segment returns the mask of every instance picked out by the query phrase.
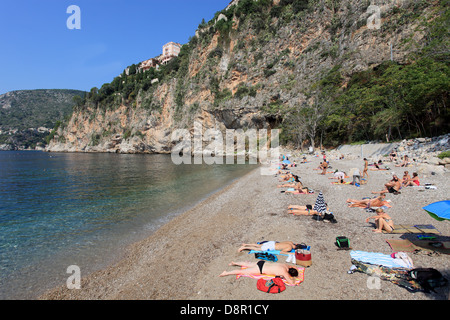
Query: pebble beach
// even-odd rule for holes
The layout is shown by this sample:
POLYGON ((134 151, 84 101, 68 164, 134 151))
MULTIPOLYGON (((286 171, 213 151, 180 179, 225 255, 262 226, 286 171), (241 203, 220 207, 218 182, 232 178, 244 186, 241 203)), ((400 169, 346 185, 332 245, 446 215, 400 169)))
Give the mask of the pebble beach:
MULTIPOLYGON (((364 220, 373 215, 362 208, 348 208, 347 198, 360 199, 374 196, 371 191, 381 191, 394 172, 401 178, 405 169, 411 174, 419 169, 420 164, 415 163, 408 167, 397 167, 386 157, 382 158, 391 170, 369 171, 367 183, 357 186, 345 184, 334 184, 332 172, 322 176, 317 168, 322 160, 321 156, 307 155, 307 163, 301 163, 301 155, 290 157, 298 164, 288 170, 300 177, 304 185, 315 191, 311 194, 293 194, 281 193, 287 188, 276 188, 281 183, 279 175, 261 175, 260 169, 256 169, 169 222, 145 239, 130 246, 119 262, 104 269, 85 276, 81 279, 81 288, 69 290, 65 285, 52 289, 38 298, 44 300, 283 300, 449 300, 449 287, 438 288, 436 293, 411 292, 388 281, 382 281, 375 289, 368 284, 368 275, 361 273, 348 273, 352 265, 349 250, 339 250, 335 244, 337 236, 347 236, 353 250, 391 254, 392 250, 386 240, 393 239, 414 239, 417 234, 395 234, 375 233, 373 224, 364 220), (256 289, 256 279, 235 276, 219 277, 222 272, 234 268, 228 264, 233 261, 256 261, 255 255, 237 251, 242 243, 256 243, 264 240, 287 241, 306 244, 311 247, 312 265, 304 269, 304 280, 299 286, 290 286, 279 294, 268 294, 256 289), (314 205, 320 191, 338 223, 313 220, 312 216, 296 216, 289 214, 287 209, 289 205, 314 205)), ((421 184, 430 183, 437 189, 426 189, 422 187, 403 187, 399 195, 387 194, 386 198, 392 207, 386 210, 396 224, 410 225, 431 224, 441 231, 436 240, 450 241, 450 223, 446 221, 437 221, 424 211, 423 207, 434 202, 449 199, 449 170, 434 171, 422 169, 419 173, 421 184)), ((450 279, 450 255, 421 252, 408 254, 416 267, 426 267, 438 269, 446 278, 450 279)), ((360 157, 346 157, 339 159, 338 153, 327 157, 331 167, 330 172, 337 170, 348 171, 356 167, 362 171, 364 163, 360 157)), ((279 262, 285 262, 283 256, 279 256, 279 262)))

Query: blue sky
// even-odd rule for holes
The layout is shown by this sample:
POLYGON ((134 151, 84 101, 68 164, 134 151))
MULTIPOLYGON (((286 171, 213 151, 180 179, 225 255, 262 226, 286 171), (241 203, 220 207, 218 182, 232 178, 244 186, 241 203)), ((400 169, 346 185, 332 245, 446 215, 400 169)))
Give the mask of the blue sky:
POLYGON ((16 0, 0 2, 0 94, 15 90, 38 89, 75 89, 88 91, 94 86, 100 88, 102 84, 110 82, 128 66, 161 54, 162 46, 166 43, 172 41, 184 44, 192 36, 203 18, 207 21, 213 18, 214 14, 228 6, 229 0, 71 0, 16 0), (77 5, 81 11, 81 29, 68 29, 66 23, 71 14, 65 12, 70 5, 77 5))

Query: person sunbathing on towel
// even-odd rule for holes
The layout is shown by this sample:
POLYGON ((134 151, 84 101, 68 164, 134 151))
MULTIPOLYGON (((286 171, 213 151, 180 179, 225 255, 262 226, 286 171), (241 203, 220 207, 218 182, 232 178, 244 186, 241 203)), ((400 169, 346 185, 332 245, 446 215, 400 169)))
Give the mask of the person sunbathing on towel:
POLYGON ((289 172, 285 173, 287 174, 281 175, 278 177, 280 178, 279 181, 281 182, 286 181, 290 181, 288 180, 293 179, 293 174, 289 172))
POLYGON ((287 181, 290 182, 285 184, 279 185, 278 184, 277 188, 287 187, 289 188, 293 188, 297 187, 300 182, 300 186, 301 184, 301 182, 298 176, 296 175, 292 175, 293 179, 293 181, 287 181))
POLYGON ((294 285, 296 280, 292 279, 298 276, 298 271, 297 269, 286 264, 280 263, 270 262, 262 260, 256 262, 232 262, 228 265, 233 266, 237 266, 244 267, 244 269, 235 270, 229 271, 224 271, 218 276, 221 277, 232 275, 262 275, 260 274, 280 276, 286 280, 288 284, 294 285))
POLYGON ((374 199, 367 199, 359 200, 351 199, 347 199, 348 207, 352 208, 353 207, 368 208, 375 207, 379 207, 383 206, 387 204, 384 200, 386 196, 383 192, 381 195, 374 199))
POLYGON ((300 194, 308 194, 309 190, 307 187, 303 187, 302 183, 300 182, 301 181, 297 182, 295 186, 291 188, 287 189, 289 190, 284 191, 285 193, 300 194))
MULTIPOLYGON (((292 213, 294 215, 317 215, 321 216, 321 213, 313 209, 312 205, 301 206, 295 205, 290 205, 288 208, 288 213, 292 213)), ((326 206, 326 210, 328 213, 329 209, 327 203, 326 206)))
POLYGON ((394 229, 394 224, 392 218, 380 208, 376 210, 377 215, 375 216, 370 217, 366 219, 366 223, 368 223, 370 219, 375 219, 376 229, 372 232, 381 233, 383 229, 384 230, 388 232, 392 232, 394 229))
POLYGON ((275 242, 277 241, 264 241, 258 244, 257 243, 253 244, 242 244, 242 246, 238 249, 238 253, 244 250, 267 251, 272 251, 277 250, 282 251, 279 253, 286 254, 293 254, 290 252, 294 249, 300 248, 300 245, 296 244, 295 244, 291 241, 275 242))

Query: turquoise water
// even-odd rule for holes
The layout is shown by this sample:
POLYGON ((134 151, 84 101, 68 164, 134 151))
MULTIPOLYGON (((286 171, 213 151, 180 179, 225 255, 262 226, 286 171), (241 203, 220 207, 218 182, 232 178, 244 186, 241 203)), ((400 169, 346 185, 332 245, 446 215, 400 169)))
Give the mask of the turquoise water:
POLYGON ((29 299, 58 284, 64 284, 68 277, 67 266, 78 265, 82 275, 105 266, 114 261, 125 246, 149 234, 172 218, 256 167, 248 165, 175 165, 171 162, 170 155, 136 155, 28 152, 0 152, 0 299, 29 299))

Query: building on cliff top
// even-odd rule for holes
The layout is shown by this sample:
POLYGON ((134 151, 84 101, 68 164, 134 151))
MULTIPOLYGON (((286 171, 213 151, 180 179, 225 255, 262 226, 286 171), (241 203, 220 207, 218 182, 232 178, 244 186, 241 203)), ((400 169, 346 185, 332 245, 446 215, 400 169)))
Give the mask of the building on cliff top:
POLYGON ((163 46, 163 52, 159 60, 160 64, 164 65, 168 63, 171 59, 178 56, 180 52, 182 45, 178 43, 173 42, 169 42, 163 46))
POLYGON ((140 72, 146 71, 152 68, 158 69, 159 65, 163 65, 167 64, 170 60, 179 55, 182 45, 174 42, 170 42, 165 44, 162 48, 162 54, 158 56, 144 61, 140 63, 138 68, 140 72))

